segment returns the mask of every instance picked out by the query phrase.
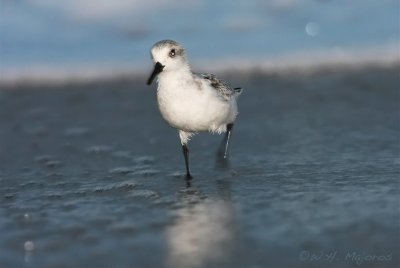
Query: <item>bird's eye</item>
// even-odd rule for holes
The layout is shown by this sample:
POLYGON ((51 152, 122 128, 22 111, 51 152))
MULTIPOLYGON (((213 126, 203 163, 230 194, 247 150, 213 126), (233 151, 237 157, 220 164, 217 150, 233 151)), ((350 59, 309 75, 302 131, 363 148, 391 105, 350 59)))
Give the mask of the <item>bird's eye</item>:
POLYGON ((171 57, 174 57, 176 54, 176 50, 175 49, 171 49, 169 53, 170 58, 171 57))

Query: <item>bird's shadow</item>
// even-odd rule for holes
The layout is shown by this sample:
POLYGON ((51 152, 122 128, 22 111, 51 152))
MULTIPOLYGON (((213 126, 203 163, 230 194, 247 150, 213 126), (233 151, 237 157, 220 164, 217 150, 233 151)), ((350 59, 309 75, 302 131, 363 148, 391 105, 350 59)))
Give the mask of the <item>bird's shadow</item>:
MULTIPOLYGON (((195 195, 196 197, 201 191, 198 189, 203 189, 204 193, 203 194, 207 195, 207 192, 214 192, 209 190, 216 186, 217 191, 216 198, 219 200, 231 201, 231 183, 232 175, 229 171, 229 173, 222 175, 218 175, 212 178, 212 180, 210 176, 209 181, 212 184, 208 184, 204 187, 203 183, 193 178, 189 179, 186 178, 182 181, 183 185, 181 187, 179 192, 184 193, 183 196, 187 197, 195 195)), ((204 177, 200 179, 205 179, 204 177)))
POLYGON ((199 179, 185 180, 180 186, 177 192, 177 212, 174 220, 167 230, 168 247, 168 259, 169 267, 206 267, 208 263, 217 261, 223 263, 228 262, 232 257, 235 251, 237 225, 235 207, 232 201, 231 194, 231 176, 200 176, 199 179), (187 249, 190 244, 190 250, 187 249))
POLYGON ((228 171, 229 171, 231 167, 231 163, 228 155, 225 156, 225 147, 224 149, 222 142, 221 145, 217 151, 216 153, 215 160, 215 168, 219 170, 228 171))
POLYGON ((221 170, 226 170, 224 171, 230 170, 231 165, 228 152, 227 149, 228 135, 225 135, 223 139, 222 139, 218 148, 216 152, 215 161, 215 168, 221 170))
POLYGON ((190 188, 192 186, 192 182, 193 178, 191 177, 184 176, 184 180, 185 182, 186 188, 190 188))
POLYGON ((215 160, 215 168, 219 170, 225 171, 229 171, 231 167, 231 164, 229 158, 224 158, 223 156, 219 155, 218 154, 215 160))

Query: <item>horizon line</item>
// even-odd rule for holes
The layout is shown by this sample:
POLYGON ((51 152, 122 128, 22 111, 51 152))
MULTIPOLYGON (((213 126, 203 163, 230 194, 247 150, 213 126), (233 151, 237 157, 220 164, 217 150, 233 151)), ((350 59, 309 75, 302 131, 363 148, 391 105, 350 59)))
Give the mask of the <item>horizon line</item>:
MULTIPOLYGON (((218 73, 239 72, 247 73, 255 71, 268 73, 273 72, 283 73, 288 72, 312 72, 317 71, 322 68, 344 67, 361 68, 365 66, 395 66, 400 64, 400 46, 396 43, 387 46, 376 48, 355 51, 336 48, 326 51, 316 51, 300 52, 271 57, 264 57, 260 58, 248 57, 223 58, 212 60, 199 60, 193 65, 195 70, 205 70, 218 73)), ((9 86, 25 84, 31 84, 35 85, 46 84, 58 84, 88 82, 92 82, 125 78, 135 78, 147 75, 151 68, 151 61, 145 69, 142 65, 113 64, 115 65, 106 64, 99 66, 99 64, 78 64, 71 66, 36 65, 24 69, 10 70, 0 70, 0 86, 9 86)))

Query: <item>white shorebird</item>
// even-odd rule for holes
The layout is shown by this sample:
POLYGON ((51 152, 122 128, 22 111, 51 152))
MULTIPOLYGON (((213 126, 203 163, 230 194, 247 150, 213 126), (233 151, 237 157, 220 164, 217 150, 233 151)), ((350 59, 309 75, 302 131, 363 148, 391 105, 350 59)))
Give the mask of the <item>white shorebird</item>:
POLYGON ((226 133, 219 151, 220 157, 226 160, 230 137, 234 122, 238 113, 236 100, 242 91, 242 88, 233 88, 218 78, 211 74, 196 74, 192 72, 189 66, 185 50, 178 42, 171 40, 163 40, 154 44, 151 50, 152 59, 155 64, 154 69, 147 82, 149 86, 156 76, 158 84, 157 94, 158 106, 163 118, 167 121, 169 125, 179 130, 179 135, 185 160, 186 170, 186 176, 188 179, 192 178, 189 170, 188 149, 187 144, 191 136, 198 132, 205 131, 216 133, 226 133))

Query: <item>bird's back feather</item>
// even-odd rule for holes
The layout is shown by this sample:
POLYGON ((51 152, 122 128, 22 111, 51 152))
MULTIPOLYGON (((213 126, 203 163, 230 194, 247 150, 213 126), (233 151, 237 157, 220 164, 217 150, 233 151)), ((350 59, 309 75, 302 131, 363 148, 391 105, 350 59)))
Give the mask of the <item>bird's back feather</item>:
POLYGON ((199 75, 199 76, 204 79, 209 81, 210 85, 220 94, 220 96, 227 100, 228 100, 233 97, 236 97, 241 94, 241 93, 243 89, 239 87, 234 88, 229 85, 228 83, 223 80, 216 77, 215 75, 206 73, 203 73, 199 75))

